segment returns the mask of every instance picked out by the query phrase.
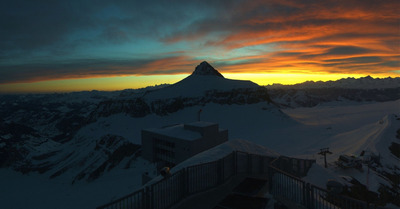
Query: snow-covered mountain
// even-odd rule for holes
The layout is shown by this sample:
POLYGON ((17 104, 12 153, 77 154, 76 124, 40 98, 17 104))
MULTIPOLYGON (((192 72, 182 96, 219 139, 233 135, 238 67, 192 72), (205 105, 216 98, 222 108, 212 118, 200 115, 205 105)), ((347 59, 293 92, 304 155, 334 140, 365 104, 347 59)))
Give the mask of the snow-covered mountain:
POLYGON ((166 115, 183 109, 189 107, 197 105, 204 105, 209 103, 228 104, 250 104, 264 102, 273 103, 268 94, 267 89, 256 84, 250 81, 236 80, 226 79, 208 63, 204 61, 196 67, 195 71, 191 75, 180 81, 172 85, 153 90, 147 91, 143 94, 138 94, 128 98, 115 98, 100 102, 96 109, 91 113, 90 120, 94 121, 99 117, 107 116, 119 113, 125 113, 135 117, 143 117, 149 114, 166 115))
MULTIPOLYGON (((0 114, 1 118, 0 125, 0 167, 9 167, 24 173, 38 172, 46 175, 50 178, 57 178, 67 172, 71 183, 80 180, 95 180, 105 172, 110 171, 124 160, 131 162, 135 160, 140 153, 140 129, 158 125, 168 125, 172 118, 164 119, 162 117, 193 107, 190 110, 203 108, 207 109, 210 103, 225 105, 263 104, 266 109, 270 109, 281 117, 285 117, 284 113, 278 111, 277 107, 272 104, 266 89, 248 81, 226 79, 207 62, 202 62, 195 70, 192 75, 173 85, 149 89, 134 90, 118 92, 102 92, 96 91, 65 94, 23 95, 1 95, 0 114), (128 116, 126 124, 111 123, 112 118, 118 117, 123 120, 121 114, 128 116), (149 117, 153 120, 146 125, 142 121, 149 117), (116 126, 127 128, 122 130, 116 126)), ((194 121, 194 112, 176 120, 176 123, 194 121)), ((130 163, 124 166, 129 167, 130 163)))
POLYGON ((370 76, 365 76, 367 77, 362 77, 357 79, 352 77, 340 79, 336 81, 329 81, 325 82, 321 81, 313 82, 315 81, 307 81, 303 83, 291 85, 287 85, 277 84, 268 85, 267 88, 272 89, 311 89, 331 88, 352 89, 379 89, 400 88, 400 77, 390 78, 392 77, 382 78, 375 78, 375 79, 370 76))
POLYGON ((143 97, 147 101, 151 101, 163 99, 168 99, 181 97, 186 98, 190 98, 202 96, 208 92, 223 92, 230 91, 234 89, 255 89, 260 87, 251 81, 237 80, 226 79, 205 60, 196 67, 194 72, 189 76, 182 80, 168 87, 149 92, 143 97))
MULTIPOLYGON (((275 95, 275 89, 270 90, 248 81, 231 80, 225 78, 207 62, 201 62, 191 75, 176 84, 159 86, 136 90, 128 90, 113 92, 102 92, 96 91, 59 94, 25 95, 0 95, 0 184, 14 189, 0 193, 0 202, 12 208, 54 208, 56 204, 62 208, 92 208, 105 202, 130 193, 141 185, 141 173, 154 171, 155 166, 141 158, 140 133, 141 129, 196 121, 198 110, 202 109, 201 120, 218 122, 221 127, 228 129, 230 139, 240 138, 249 142, 238 144, 250 147, 265 146, 269 149, 260 148, 259 150, 273 150, 286 155, 313 157, 321 146, 330 146, 334 152, 333 161, 337 154, 348 152, 357 152, 367 147, 374 151, 382 153, 385 158, 392 157, 391 150, 396 150, 396 129, 399 120, 391 115, 399 113, 400 100, 394 101, 399 91, 393 89, 393 95, 373 103, 343 103, 330 99, 324 99, 324 92, 312 97, 320 100, 312 105, 298 102, 293 106, 314 106, 324 101, 333 106, 317 106, 313 108, 280 109, 276 102, 286 104, 278 97, 273 98, 269 95, 275 95), (41 195, 46 195, 50 201, 42 201, 41 195), (18 201, 21 195, 28 201, 18 201), (350 146, 354 150, 348 150, 345 146, 350 146), (380 120, 384 121, 381 127, 380 120)), ((394 165, 397 157, 378 168, 391 175, 397 175, 394 165)), ((365 90, 375 92, 375 97, 383 97, 379 90, 365 90)), ((357 94, 362 102, 370 94, 357 94)), ((294 97, 285 93, 287 99, 294 97)))

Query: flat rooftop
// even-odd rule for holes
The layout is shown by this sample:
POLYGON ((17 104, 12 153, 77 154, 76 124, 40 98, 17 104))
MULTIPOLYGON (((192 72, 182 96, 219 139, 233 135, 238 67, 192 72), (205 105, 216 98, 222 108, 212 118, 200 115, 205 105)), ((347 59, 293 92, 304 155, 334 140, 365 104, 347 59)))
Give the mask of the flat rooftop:
POLYGON ((159 134, 168 136, 185 140, 196 140, 202 138, 201 134, 199 132, 188 130, 184 128, 184 124, 176 124, 178 125, 174 125, 161 128, 157 128, 145 129, 147 131, 151 131, 151 132, 159 134))
POLYGON ((202 121, 198 121, 194 122, 188 123, 186 125, 198 127, 208 127, 213 125, 217 125, 217 123, 208 122, 202 121))
MULTIPOLYGON (((197 131, 197 129, 201 130, 202 128, 206 128, 212 126, 218 126, 218 124, 217 123, 202 121, 195 121, 197 122, 193 122, 184 124, 178 124, 166 126, 159 128, 155 128, 145 129, 145 131, 147 131, 175 138, 186 140, 195 140, 199 139, 203 137, 199 131, 197 131), (192 129, 195 128, 195 130, 192 129)), ((227 130, 225 129, 217 128, 219 132, 223 131, 227 130)))

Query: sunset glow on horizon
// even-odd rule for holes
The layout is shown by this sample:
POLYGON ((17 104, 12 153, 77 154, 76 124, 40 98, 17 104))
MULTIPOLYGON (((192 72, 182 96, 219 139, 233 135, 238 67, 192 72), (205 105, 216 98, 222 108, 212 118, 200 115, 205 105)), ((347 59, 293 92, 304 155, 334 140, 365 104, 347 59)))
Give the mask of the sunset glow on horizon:
POLYGON ((400 77, 400 1, 381 1, 365 0, 335 1, 331 0, 323 1, 268 0, 264 1, 177 1, 172 2, 115 1, 109 2, 75 1, 42 3, 16 0, 7 2, 0 10, 0 25, 2 29, 0 36, 0 93, 66 92, 71 91, 102 90, 107 91, 140 88, 167 83, 172 84, 188 76, 202 60, 206 60, 226 77, 231 79, 250 80, 260 85, 266 85, 275 83, 292 84, 308 81, 325 81, 351 77, 359 78, 369 75, 375 78, 400 77))
MULTIPOLYGON (((55 80, 36 82, 30 83, 6 84, 0 89, 0 93, 59 93, 96 90, 101 91, 113 91, 129 89, 137 89, 152 86, 166 84, 173 84, 181 80, 190 75, 191 74, 178 74, 174 75, 156 75, 113 77, 92 78, 55 80)), ((369 75, 331 74, 316 74, 312 75, 308 74, 271 74, 249 73, 229 73, 224 75, 225 78, 239 80, 249 80, 261 86, 265 86, 275 84, 291 85, 309 81, 335 81, 344 78, 356 78, 365 77, 369 75)), ((374 76, 374 78, 384 78, 384 76, 380 77, 374 76)))

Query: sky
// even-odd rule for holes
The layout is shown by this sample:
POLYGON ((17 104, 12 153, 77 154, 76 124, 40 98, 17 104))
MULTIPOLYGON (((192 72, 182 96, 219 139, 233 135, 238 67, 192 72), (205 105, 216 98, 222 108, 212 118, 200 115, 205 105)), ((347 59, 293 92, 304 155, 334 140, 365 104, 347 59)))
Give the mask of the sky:
POLYGON ((363 77, 369 75, 373 77, 400 77, 400 0, 344 0, 254 0, 250 1, 236 0, 170 0, 141 1, 131 0, 99 0, 95 1, 81 0, 60 1, 56 0, 2 0, 0 8, 0 93, 25 92, 46 92, 95 90, 117 90, 177 82, 190 74, 201 61, 206 60, 226 77, 234 79, 251 80, 261 85, 276 83, 292 84, 310 80, 318 81, 335 80, 348 77, 363 77))

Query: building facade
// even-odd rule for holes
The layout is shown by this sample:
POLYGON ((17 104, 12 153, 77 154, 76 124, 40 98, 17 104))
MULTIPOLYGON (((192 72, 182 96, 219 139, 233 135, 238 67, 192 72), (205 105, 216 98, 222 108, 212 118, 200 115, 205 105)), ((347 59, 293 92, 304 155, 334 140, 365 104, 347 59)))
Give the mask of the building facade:
POLYGON ((163 162, 167 166, 173 167, 175 165, 197 154, 220 144, 228 140, 228 130, 219 128, 218 124, 209 122, 200 121, 192 123, 172 125, 160 128, 155 128, 142 130, 142 156, 151 162, 163 162))

